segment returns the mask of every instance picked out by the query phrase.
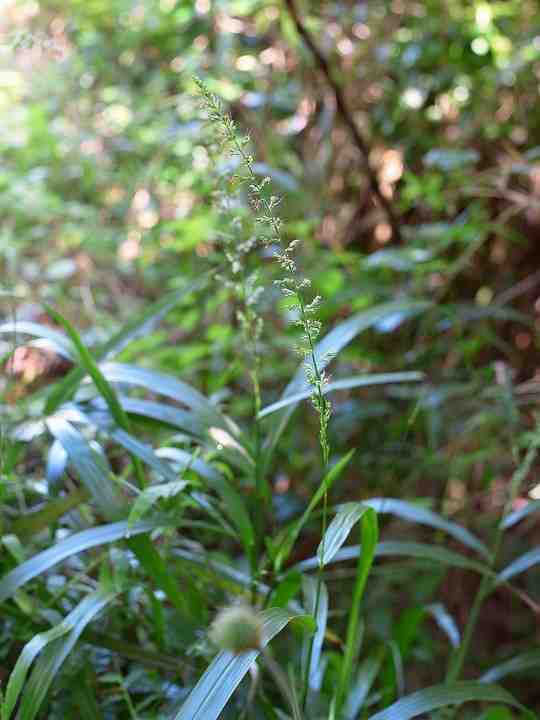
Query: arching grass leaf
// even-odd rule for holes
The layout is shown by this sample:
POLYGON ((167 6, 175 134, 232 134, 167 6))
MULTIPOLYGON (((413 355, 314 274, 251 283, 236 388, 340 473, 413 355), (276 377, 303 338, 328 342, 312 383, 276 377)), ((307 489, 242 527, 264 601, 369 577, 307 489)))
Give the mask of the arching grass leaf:
POLYGON ((217 408, 203 395, 186 383, 164 373, 127 364, 109 362, 100 365, 100 370, 109 382, 139 386, 158 394, 176 401, 201 414, 205 414, 210 418, 223 420, 217 408))
POLYGON ((62 356, 72 360, 74 356, 74 351, 68 337, 47 325, 26 321, 15 321, 6 323, 0 325, 0 334, 20 335, 29 335, 46 341, 55 352, 62 356))
MULTIPOLYGON (((133 340, 148 332, 160 322, 166 314, 176 306, 187 296, 203 288, 207 284, 212 273, 206 273, 184 287, 167 294, 147 307, 133 318, 102 347, 94 351, 94 356, 98 362, 118 353, 128 345, 133 340)), ((49 394, 46 405, 45 412, 50 415, 63 403, 70 399, 87 373, 86 367, 77 366, 65 378, 57 383, 49 394)))
MULTIPOLYGON (((375 325, 382 320, 398 313, 405 317, 411 317, 431 307, 431 303, 426 301, 408 301, 386 303, 357 313, 332 329, 317 345, 315 349, 315 355, 319 369, 324 369, 332 357, 339 353, 346 346, 361 332, 375 325)), ((296 402, 283 409, 272 430, 268 446, 268 453, 272 453, 296 406, 296 402)), ((298 369, 282 394, 282 400, 296 394, 303 393, 309 390, 309 384, 306 378, 303 363, 298 369)))
POLYGON ((99 589, 84 599, 74 611, 68 615, 64 622, 69 622, 70 627, 67 635, 52 640, 42 652, 32 672, 23 692, 19 711, 17 716, 18 720, 34 720, 53 680, 77 642, 80 636, 90 621, 108 604, 113 600, 116 594, 99 589))
POLYGON ((453 648, 459 647, 461 640, 459 629, 454 619, 450 614, 442 603, 434 603, 425 606, 425 610, 432 616, 439 627, 447 636, 453 648))
POLYGON ((366 506, 371 507, 379 514, 391 514, 408 521, 442 530, 463 544, 472 549, 489 559, 489 552, 483 543, 467 530, 457 523, 448 520, 434 512, 414 504, 393 498, 371 498, 361 502, 366 506))
POLYGON ((386 648, 382 647, 375 653, 362 662, 359 667, 354 681, 351 686, 343 712, 346 720, 355 720, 358 716, 363 707, 369 692, 379 673, 386 652, 386 648))
POLYGON ((127 522, 123 521, 99 526, 76 533, 41 552, 19 565, 3 577, 0 581, 0 602, 12 596, 16 590, 32 579, 69 557, 85 550, 139 534, 149 532, 160 525, 155 522, 141 522, 129 528, 127 522))
POLYGON ((350 461, 353 456, 355 451, 351 450, 332 466, 323 478, 319 487, 312 497, 306 509, 300 518, 285 532, 279 548, 274 559, 275 571, 279 571, 283 563, 289 555, 301 531, 309 519, 314 509, 321 500, 326 492, 328 492, 350 461))
POLYGON ((124 504, 119 491, 112 477, 112 473, 104 457, 93 449, 82 434, 70 422, 59 416, 54 416, 47 419, 46 424, 54 438, 61 444, 68 456, 70 462, 77 472, 82 482, 105 517, 112 519, 123 511, 124 504))
POLYGON ((86 597, 56 626, 45 632, 35 635, 24 647, 10 676, 6 690, 1 716, 2 720, 9 720, 24 684, 31 665, 44 648, 49 647, 48 654, 35 670, 22 701, 20 716, 30 718, 35 716, 53 678, 85 627, 99 611, 115 597, 115 593, 100 589, 86 597), (62 638, 69 633, 70 637, 66 639, 62 638))
POLYGON ((517 575, 540 563, 540 547, 536 547, 522 555, 511 563, 497 575, 497 583, 506 582, 517 575))
POLYGON ((509 704, 516 707, 520 707, 519 703, 506 690, 494 685, 487 685, 476 682, 463 682, 450 685, 441 684, 416 692, 401 699, 387 708, 371 716, 368 720, 408 720, 444 707, 458 706, 467 702, 492 702, 509 704))
MULTIPOLYGON (((236 655, 230 652, 220 652, 209 666, 178 712, 172 716, 169 720, 216 720, 219 716, 231 696, 259 655, 259 651, 252 651, 236 655)), ((295 617, 280 609, 271 609, 262 613, 263 625, 263 635, 262 646, 264 647, 295 617)))
POLYGON ((307 661, 309 644, 311 647, 311 652, 310 665, 307 671, 308 685, 311 690, 319 691, 322 682, 322 678, 320 670, 320 664, 323 644, 326 631, 328 614, 328 607, 329 601, 327 588, 324 582, 321 582, 319 600, 316 616, 315 614, 317 602, 317 581, 306 575, 302 581, 303 588, 305 599, 304 605, 307 612, 311 614, 315 619, 316 625, 316 630, 314 636, 308 639, 304 646, 303 651, 305 660, 304 665, 307 661))
MULTIPOLYGON (((422 380, 424 376, 421 372, 405 372, 401 373, 371 374, 360 376, 340 379, 326 384, 323 389, 323 393, 326 394, 340 390, 352 389, 355 388, 406 382, 418 382, 422 380)), ((307 390, 288 396, 264 408, 259 412, 258 417, 260 419, 292 404, 296 404, 302 400, 310 398, 312 394, 312 389, 307 390)))
MULTIPOLYGON (((422 543, 398 541, 383 541, 378 543, 375 553, 375 557, 383 557, 398 556, 430 561, 434 563, 451 567, 458 567, 484 574, 492 574, 488 567, 446 548, 422 543)), ((326 564, 357 559, 361 549, 359 545, 341 548, 326 564)), ((319 556, 302 561, 293 568, 300 571, 310 570, 319 566, 319 556)))
POLYGON ((508 529, 512 527, 530 515, 540 511, 540 500, 535 500, 529 502, 523 507, 505 516, 501 522, 501 528, 508 529))
POLYGON ((128 518, 128 524, 130 528, 146 514, 159 499, 165 499, 173 497, 183 491, 188 483, 184 481, 178 480, 170 482, 152 485, 144 489, 136 499, 130 511, 128 518))
MULTIPOLYGON (((353 667, 356 662, 359 649, 358 632, 361 604, 368 576, 374 560, 378 537, 378 529, 377 516, 373 508, 364 508, 358 519, 361 519, 361 542, 362 552, 358 556, 357 569, 351 605, 349 615, 344 653, 336 695, 336 706, 339 712, 345 699, 351 680, 353 667)), ((324 548, 318 557, 324 557, 326 553, 324 548)))
POLYGON ((362 517, 368 510, 368 508, 359 503, 347 503, 340 508, 327 529, 318 547, 317 553, 321 567, 332 561, 334 557, 346 540, 352 528, 362 517))
POLYGON ((536 669, 540 667, 540 649, 535 649, 519 654, 491 668, 482 675, 479 679, 480 682, 490 683, 498 681, 506 676, 520 673, 526 671, 536 669))

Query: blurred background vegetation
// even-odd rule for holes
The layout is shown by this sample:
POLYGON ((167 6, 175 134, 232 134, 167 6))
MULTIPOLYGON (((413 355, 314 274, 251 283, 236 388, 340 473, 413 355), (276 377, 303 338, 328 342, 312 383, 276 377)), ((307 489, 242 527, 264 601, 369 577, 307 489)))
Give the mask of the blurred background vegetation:
MULTIPOLYGON (((0 256, 2 319, 17 318, 56 327, 41 303, 58 307, 91 346, 103 342, 144 306, 220 263, 220 216, 215 207, 216 179, 227 159, 216 157, 192 78, 199 75, 223 100, 240 128, 251 136, 258 171, 269 176, 280 196, 286 237, 302 239, 301 268, 325 300, 321 315, 326 331, 354 313, 386 301, 423 300, 430 306, 413 318, 397 311, 359 336, 331 365, 332 377, 411 370, 424 372, 423 383, 344 391, 334 396, 330 438, 336 455, 357 446, 354 464, 337 486, 335 500, 356 500, 379 496, 424 500, 426 506, 460 521, 488 542, 503 509, 505 489, 531 429, 540 391, 538 328, 540 321, 540 10, 537 0, 470 1, 466 0, 304 0, 298 3, 299 19, 328 63, 326 74, 301 35, 288 3, 265 0, 3 0, 0 21, 0 256), (337 87, 367 151, 362 152, 336 102, 337 87), (377 193, 397 220, 397 233, 377 193)), ((175 375, 223 404, 241 426, 252 413, 249 384, 229 289, 220 283, 179 305, 158 328, 129 344, 119 359, 175 375)), ((380 565, 368 605, 372 624, 384 637, 436 591, 461 628, 467 618, 478 580, 461 570, 426 569, 408 560, 380 565)), ((529 606, 502 590, 493 594, 483 608, 470 676, 530 645, 539 628, 534 598, 540 599, 540 574, 533 571, 519 582, 529 606)), ((281 441, 271 477, 280 516, 290 518, 302 508, 319 481, 317 419, 306 402, 281 441)), ((32 415, 37 391, 68 372, 69 362, 51 352, 21 344, 12 354, 12 338, 3 337, 0 349, 8 359, 1 381, 4 417, 12 422, 32 415)), ((272 284, 276 268, 264 262, 263 405, 276 400, 298 365, 285 308, 272 284)), ((431 628, 418 630, 410 649, 415 661, 412 686, 434 681, 444 639, 431 628)), ((9 465, 29 482, 16 502, 33 506, 43 497, 44 449, 39 440, 9 465)), ((503 548, 504 560, 539 542, 540 526, 533 519, 516 529, 503 548)), ((194 617, 192 629, 172 626, 169 649, 190 645, 207 617, 194 617)), ((519 680, 507 682, 523 702, 540 709, 540 687, 519 680)), ((513 509, 540 497, 534 462, 513 509)), ((296 561, 314 555, 318 539, 307 534, 295 548, 296 561)), ((0 664, 9 669, 20 648, 7 643, 0 664)), ((113 717, 130 717, 119 699, 113 717)), ((152 694, 139 679, 138 698, 152 694)), ((411 539, 422 539, 422 531, 407 529, 411 539)), ((11 491, 3 489, 3 502, 12 503, 11 491)))

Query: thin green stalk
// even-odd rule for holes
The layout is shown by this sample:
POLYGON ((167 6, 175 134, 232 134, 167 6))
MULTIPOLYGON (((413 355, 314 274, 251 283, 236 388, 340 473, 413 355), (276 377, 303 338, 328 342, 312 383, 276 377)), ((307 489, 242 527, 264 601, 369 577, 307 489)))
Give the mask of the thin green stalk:
MULTIPOLYGON (((496 581, 493 574, 483 576, 476 595, 464 630, 462 642, 450 661, 446 677, 446 683, 456 682, 460 677, 470 646, 479 615, 484 602, 494 588, 496 581)), ((529 472, 540 448, 540 419, 536 426, 533 437, 524 459, 511 478, 507 499, 503 512, 503 517, 510 512, 516 499, 523 481, 529 472)), ((499 522, 495 536, 490 561, 490 568, 494 568, 501 548, 504 532, 503 525, 499 522)))

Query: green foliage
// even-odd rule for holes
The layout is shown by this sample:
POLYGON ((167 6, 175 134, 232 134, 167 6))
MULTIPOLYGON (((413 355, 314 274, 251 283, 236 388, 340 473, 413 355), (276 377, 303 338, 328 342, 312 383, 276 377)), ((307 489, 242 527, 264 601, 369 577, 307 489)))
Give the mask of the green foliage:
POLYGON ((323 2, 186 0, 8 2, 0 47, 0 211, 0 363, 0 718, 96 718, 126 720, 403 720, 416 717, 502 720, 537 716, 540 702, 534 681, 540 661, 534 642, 539 590, 538 501, 538 263, 540 120, 537 100, 540 53, 534 1, 323 2))

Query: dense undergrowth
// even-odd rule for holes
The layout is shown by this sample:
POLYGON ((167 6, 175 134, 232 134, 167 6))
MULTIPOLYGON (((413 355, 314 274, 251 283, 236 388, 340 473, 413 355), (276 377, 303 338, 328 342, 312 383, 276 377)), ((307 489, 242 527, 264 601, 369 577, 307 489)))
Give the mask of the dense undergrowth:
POLYGON ((0 469, 0 718, 237 719, 405 720, 415 717, 497 720, 536 717, 540 709, 537 632, 539 583, 538 494, 537 340, 538 116, 537 104, 540 55, 534 3, 336 3, 208 2, 115 3, 13 3, 0 75, 1 107, 11 109, 2 128, 2 286, 0 469))

